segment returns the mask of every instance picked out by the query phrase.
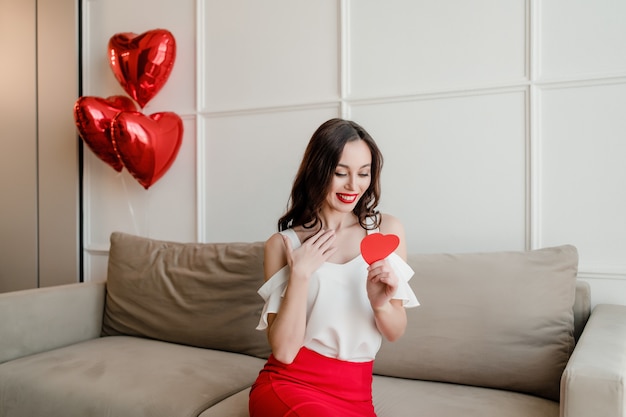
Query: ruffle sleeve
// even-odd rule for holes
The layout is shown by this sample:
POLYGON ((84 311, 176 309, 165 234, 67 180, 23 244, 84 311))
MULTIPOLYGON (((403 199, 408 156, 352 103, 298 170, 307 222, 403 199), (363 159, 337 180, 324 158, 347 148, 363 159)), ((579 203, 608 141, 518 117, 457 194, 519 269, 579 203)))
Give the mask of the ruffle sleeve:
POLYGON ((262 311, 258 326, 255 328, 258 330, 265 330, 268 326, 267 316, 271 313, 277 313, 286 289, 288 281, 288 266, 285 266, 275 274, 260 287, 258 294, 264 299, 265 303, 264 307, 262 311))
POLYGON ((409 284, 409 281, 414 274, 414 272, 410 266, 398 255, 396 253, 392 253, 387 259, 397 276, 398 276, 399 282, 396 292, 392 298, 402 300, 404 308, 416 307, 420 305, 412 289, 409 284))

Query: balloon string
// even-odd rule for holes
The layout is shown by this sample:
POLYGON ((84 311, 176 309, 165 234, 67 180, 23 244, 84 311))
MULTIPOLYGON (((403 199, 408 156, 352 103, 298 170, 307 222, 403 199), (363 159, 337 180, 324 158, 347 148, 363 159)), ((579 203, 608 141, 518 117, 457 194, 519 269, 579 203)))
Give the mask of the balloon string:
POLYGON ((151 205, 152 195, 150 191, 152 190, 148 189, 144 191, 147 195, 146 201, 146 205, 144 211, 144 229, 146 232, 146 236, 149 237, 150 235, 150 218, 149 214, 151 205))
POLYGON ((133 223, 134 231, 136 235, 140 235, 139 228, 136 219, 135 213, 130 197, 130 193, 129 193, 125 177, 121 171, 119 174, 121 176, 124 192, 128 206, 128 208, 132 223, 133 223))

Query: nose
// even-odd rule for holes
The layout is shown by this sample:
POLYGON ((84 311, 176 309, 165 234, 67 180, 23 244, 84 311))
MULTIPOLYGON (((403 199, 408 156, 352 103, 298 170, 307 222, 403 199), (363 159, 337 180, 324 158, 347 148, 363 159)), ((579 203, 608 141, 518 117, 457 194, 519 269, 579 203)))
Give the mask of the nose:
POLYGON ((355 189, 356 181, 356 177, 353 175, 351 175, 347 178, 349 178, 346 184, 346 188, 349 190, 353 190, 355 189))

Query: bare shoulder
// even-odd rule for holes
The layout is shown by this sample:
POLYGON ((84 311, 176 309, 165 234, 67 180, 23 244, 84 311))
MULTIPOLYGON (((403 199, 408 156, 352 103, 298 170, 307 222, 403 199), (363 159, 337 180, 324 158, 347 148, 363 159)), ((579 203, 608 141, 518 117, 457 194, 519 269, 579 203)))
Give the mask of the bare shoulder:
POLYGON ((386 234, 392 233, 395 234, 400 234, 404 235, 404 227, 401 221, 396 217, 392 215, 385 213, 380 213, 381 219, 379 228, 381 233, 386 234))
POLYGON ((265 250, 268 251, 273 251, 277 250, 281 251, 282 250, 284 245, 283 242, 282 234, 280 233, 274 233, 266 240, 265 245, 265 250))
POLYGON ((275 233, 267 239, 264 245, 264 267, 265 279, 267 280, 287 264, 285 247, 284 245, 283 236, 279 233, 275 233))

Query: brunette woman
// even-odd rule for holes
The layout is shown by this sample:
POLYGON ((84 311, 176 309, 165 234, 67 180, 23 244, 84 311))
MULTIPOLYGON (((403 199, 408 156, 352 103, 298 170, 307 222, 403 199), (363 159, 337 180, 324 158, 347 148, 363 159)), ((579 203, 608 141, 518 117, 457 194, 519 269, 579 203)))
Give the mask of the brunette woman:
POLYGON ((265 283, 258 292, 266 302, 257 330, 266 330, 272 353, 251 390, 249 406, 251 417, 353 417, 374 417, 375 413, 372 398, 372 373, 373 361, 384 337, 392 342, 404 333, 406 326, 405 308, 420 305, 408 284, 413 272, 406 262, 406 248, 403 226, 394 216, 377 212, 380 195, 380 174, 384 159, 372 137, 356 122, 340 119, 331 119, 320 126, 313 135, 307 147, 292 188, 288 210, 278 221, 278 232, 270 237, 265 244, 265 283), (377 232, 399 236, 400 243, 396 251, 384 259, 368 265, 360 253, 360 243, 367 234, 377 232))

